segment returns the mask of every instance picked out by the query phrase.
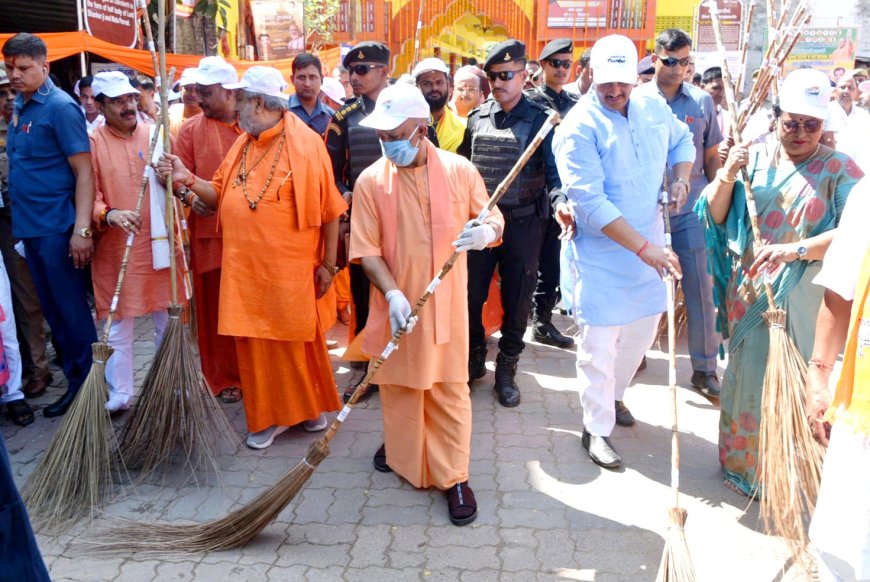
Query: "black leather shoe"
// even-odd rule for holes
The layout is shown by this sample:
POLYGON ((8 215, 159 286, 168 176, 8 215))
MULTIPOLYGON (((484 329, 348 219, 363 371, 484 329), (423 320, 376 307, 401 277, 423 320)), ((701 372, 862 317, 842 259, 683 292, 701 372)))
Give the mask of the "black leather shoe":
POLYGON ((468 370, 468 383, 470 384, 476 380, 484 377, 486 373, 486 368, 485 366, 487 351, 485 347, 481 348, 472 348, 469 353, 468 370))
POLYGON ((635 424, 636 421, 631 412, 624 403, 623 401, 615 401, 616 423, 617 424, 624 427, 629 427, 635 424))
POLYGON ((573 339, 560 333, 552 323, 548 322, 534 322, 532 332, 531 339, 536 342, 564 349, 571 348, 574 344, 573 339))
POLYGON ((52 375, 48 374, 47 376, 43 376, 39 378, 34 377, 30 379, 22 389, 22 391, 26 398, 37 398, 41 396, 45 393, 47 388, 51 383, 53 379, 52 375))
MULTIPOLYGON (((370 383, 365 391, 355 403, 358 404, 367 400, 375 393, 379 392, 379 385, 377 384, 370 383)), ((348 387, 344 392, 342 396, 343 403, 347 403, 349 401, 356 389, 362 381, 360 378, 360 381, 348 387)))
POLYGON ((61 416, 64 415, 72 404, 76 396, 77 392, 67 391, 61 398, 45 408, 43 411, 44 416, 48 418, 61 416))
POLYGON ((505 407, 517 407, 520 403, 520 392, 515 380, 517 365, 519 358, 518 356, 510 357, 499 353, 496 360, 495 382, 494 389, 498 396, 498 403, 505 407))
POLYGON ((376 470, 383 473, 388 473, 393 472, 392 468, 388 465, 386 461, 385 444, 382 444, 375 454, 373 458, 373 465, 376 470))
POLYGON ((708 397, 714 399, 719 399, 721 390, 720 385, 717 375, 714 373, 710 373, 695 371, 692 376, 691 381, 693 387, 701 392, 708 397))
POLYGON ((602 467, 607 468, 618 468, 622 462, 621 458, 611 445, 609 438, 590 434, 584 430, 582 437, 582 443, 593 462, 602 467))

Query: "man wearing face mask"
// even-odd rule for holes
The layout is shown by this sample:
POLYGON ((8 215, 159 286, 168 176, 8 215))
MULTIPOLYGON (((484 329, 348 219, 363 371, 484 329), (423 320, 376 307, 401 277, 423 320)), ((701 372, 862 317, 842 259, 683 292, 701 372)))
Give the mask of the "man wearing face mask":
POLYGON ((438 270, 453 251, 480 250, 497 243, 504 225, 499 210, 493 210, 481 225, 472 221, 487 202, 486 188, 478 172, 467 160, 433 146, 426 136, 430 105, 416 87, 400 83, 381 92, 376 109, 361 123, 376 130, 385 156, 363 172, 355 186, 351 238, 351 260, 360 263, 377 289, 372 295, 372 305, 363 348, 369 354, 380 354, 393 332, 406 329, 400 349, 394 352, 377 373, 381 395, 385 443, 374 456, 374 467, 381 472, 394 471, 418 488, 436 487, 447 492, 449 517, 456 526, 471 523, 477 516, 477 505, 468 481, 471 428, 471 406, 466 374, 468 346, 466 261, 463 253, 418 317, 410 320, 410 301, 422 295, 438 270))
POLYGON ((440 148, 455 153, 462 141, 464 134, 465 124, 447 105, 450 89, 450 76, 448 66, 440 59, 434 57, 421 60, 414 69, 413 76, 417 85, 430 107, 430 112, 435 126, 438 142, 440 148))
POLYGON ((13 206, 13 235, 23 240, 27 259, 38 292, 45 317, 60 345, 68 387, 64 396, 44 409, 44 415, 50 417, 63 415, 72 403, 92 365, 91 344, 97 341, 95 328, 86 297, 86 285, 83 269, 90 263, 93 253, 91 222, 94 198, 94 178, 85 119, 80 106, 49 79, 46 44, 38 37, 27 33, 20 33, 7 40, 2 49, 6 70, 12 86, 19 93, 6 140, 10 165, 9 189, 13 206))
MULTIPOLYGON (((501 406, 514 407, 520 403, 520 392, 515 380, 519 357, 524 347, 523 337, 529 316, 531 296, 535 286, 543 232, 550 215, 550 196, 557 203, 561 185, 551 147, 552 132, 532 156, 499 204, 505 219, 504 241, 500 247, 470 253, 468 296, 470 343, 468 374, 469 384, 485 375, 486 347, 482 313, 494 271, 497 266, 501 277, 501 301, 504 308, 496 367, 494 388, 501 406)), ((483 67, 492 85, 492 98, 469 114, 466 132, 458 153, 470 159, 481 174, 490 195, 509 172, 549 116, 549 109, 528 99, 522 92, 527 75, 525 45, 518 40, 508 40, 493 47, 483 67)), ((563 201, 559 209, 567 211, 563 201)))

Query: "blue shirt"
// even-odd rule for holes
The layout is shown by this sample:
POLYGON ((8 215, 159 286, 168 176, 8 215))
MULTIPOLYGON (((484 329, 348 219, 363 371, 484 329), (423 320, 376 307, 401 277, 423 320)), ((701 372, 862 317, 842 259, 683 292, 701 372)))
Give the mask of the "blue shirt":
POLYGON ((90 144, 82 111, 70 96, 55 86, 49 78, 45 82, 25 103, 22 94, 17 95, 12 120, 8 128, 7 147, 10 167, 9 176, 9 190, 13 207, 13 235, 18 238, 30 238, 65 233, 75 224, 75 196, 76 180, 67 158, 77 154, 90 152, 90 144))
POLYGON ((322 103, 318 97, 315 108, 311 116, 309 115, 298 98, 295 94, 290 96, 289 101, 289 110, 302 120, 307 126, 320 135, 323 136, 330 121, 335 112, 329 107, 322 103))
MULTIPOLYGON (((690 176, 690 191, 686 202, 681 209, 680 213, 672 218, 672 231, 682 230, 686 218, 691 218, 690 222, 701 226, 692 210, 702 190, 709 182, 704 171, 704 154, 707 149, 718 145, 723 139, 718 122, 716 109, 711 97, 706 91, 684 82, 675 97, 668 104, 676 117, 687 125, 692 133, 696 153, 690 176)), ((654 80, 635 89, 635 94, 658 95, 664 97, 654 80)))
POLYGON ((579 323, 600 326, 622 325, 665 311, 666 305, 665 288, 658 274, 631 251, 626 249, 600 231, 621 216, 653 244, 663 245, 664 233, 660 202, 661 183, 666 166, 692 161, 695 155, 691 132, 685 124, 677 120, 661 97, 631 94, 626 116, 606 108, 599 100, 595 91, 590 91, 570 111, 556 130, 553 147, 562 186, 576 220, 577 231, 572 241, 574 256, 571 267, 576 278, 572 292, 575 317, 579 323))

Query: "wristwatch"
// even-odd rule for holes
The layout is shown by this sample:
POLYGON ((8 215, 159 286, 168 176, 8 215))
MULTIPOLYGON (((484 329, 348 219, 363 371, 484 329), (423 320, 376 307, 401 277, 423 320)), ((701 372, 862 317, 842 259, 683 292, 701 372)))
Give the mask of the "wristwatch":
POLYGON ((320 265, 323 267, 334 277, 335 276, 339 273, 341 269, 337 266, 336 265, 332 265, 326 262, 324 262, 320 265))
POLYGON ((805 260, 808 252, 807 246, 799 245, 796 250, 796 252, 798 256, 798 260, 805 260))
POLYGON ((76 234, 77 234, 83 238, 89 239, 93 237, 93 232, 91 228, 87 227, 83 227, 83 228, 76 229, 76 234))
POLYGON ((690 186, 690 182, 687 180, 683 178, 676 178, 675 177, 674 182, 677 182, 685 184, 687 187, 688 189, 690 186))

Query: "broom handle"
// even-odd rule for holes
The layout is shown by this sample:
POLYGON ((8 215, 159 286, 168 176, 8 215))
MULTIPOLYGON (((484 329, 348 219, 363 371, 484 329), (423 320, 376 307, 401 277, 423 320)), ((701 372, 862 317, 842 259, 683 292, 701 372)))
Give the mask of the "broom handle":
MULTIPOLYGON (((679 507, 679 479, 680 451, 677 412, 676 372, 676 336, 675 313, 675 290, 676 282, 671 272, 665 271, 664 280, 666 286, 667 302, 668 344, 668 371, 669 385, 672 397, 671 464, 671 487, 675 497, 675 507, 679 507)), ((668 250, 672 250, 672 243, 671 226, 669 212, 669 198, 667 173, 665 173, 661 192, 665 235, 665 246, 668 250)))
MULTIPOLYGON (((729 71, 718 15, 718 8, 711 2, 710 11, 717 47, 722 61, 722 75, 725 88, 725 94, 732 124, 732 133, 735 144, 742 143, 740 128, 737 121, 737 110, 735 100, 736 96, 729 71)), ((741 170, 744 186, 747 206, 756 250, 763 245, 758 222, 757 210, 754 196, 751 189, 750 179, 745 165, 741 170)), ((765 276, 764 281, 764 287, 770 309, 775 308, 775 297, 770 283, 765 276)))
MULTIPOLYGON (((135 236, 132 231, 127 235, 124 253, 115 289, 106 321, 104 325, 103 334, 101 340, 102 344, 107 344, 110 330, 112 324, 116 313, 121 291, 127 268, 128 262, 135 236)), ((135 210, 137 214, 140 212, 143 203, 145 192, 149 185, 148 171, 150 168, 150 164, 159 136, 159 131, 156 127, 154 133, 151 139, 136 204, 135 210)))
MULTIPOLYGON (((474 222, 482 223, 497 203, 504 195, 511 184, 550 132, 561 120, 558 112, 552 112, 546 121, 503 181, 499 184, 474 222)), ((397 347, 406 332, 404 327, 393 334, 382 352, 369 366, 366 374, 344 407, 332 423, 322 439, 324 445, 330 442, 340 426, 369 385, 373 376, 397 347)), ((408 318, 416 317, 420 311, 452 268, 461 253, 454 250, 451 255, 427 287, 425 291, 415 304, 408 318)))
POLYGON ((751 22, 756 4, 756 0, 750 0, 750 2, 744 28, 741 59, 737 82, 735 87, 736 93, 735 99, 740 103, 744 80, 746 75, 748 50, 751 22))

